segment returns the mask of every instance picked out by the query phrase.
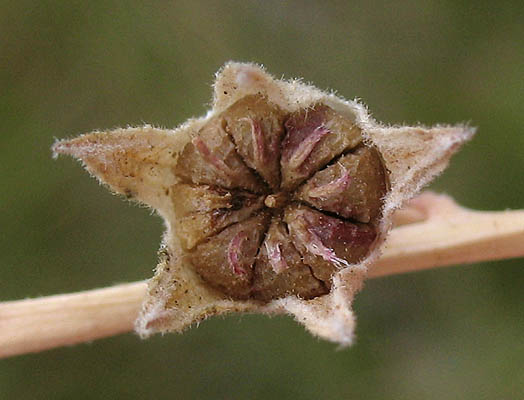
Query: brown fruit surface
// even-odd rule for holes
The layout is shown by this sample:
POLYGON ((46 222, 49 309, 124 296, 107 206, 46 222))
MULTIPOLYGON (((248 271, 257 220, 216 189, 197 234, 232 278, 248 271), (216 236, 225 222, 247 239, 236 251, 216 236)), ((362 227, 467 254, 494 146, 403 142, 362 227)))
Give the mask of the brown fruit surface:
POLYGON ((281 163, 282 171, 282 189, 291 190, 342 153, 357 146, 362 140, 360 129, 356 125, 327 106, 318 104, 313 107, 291 114, 285 123, 287 134, 283 143, 281 163))
POLYGON ((177 163, 176 173, 193 183, 179 183, 171 188, 176 230, 182 247, 190 252, 190 261, 199 275, 210 285, 232 298, 241 299, 253 298, 264 302, 291 295, 309 299, 328 293, 334 273, 362 260, 370 251, 377 236, 376 224, 388 184, 381 157, 377 150, 363 144, 360 129, 349 120, 325 105, 320 104, 288 114, 258 93, 238 100, 218 116, 211 119, 185 147, 177 163))
POLYGON ((265 188, 253 172, 244 163, 237 153, 229 135, 225 132, 223 119, 219 117, 212 120, 202 128, 196 137, 189 143, 185 147, 177 162, 175 172, 179 176, 195 184, 204 184, 220 186, 231 189, 239 188, 255 192, 262 192, 265 188))
POLYGON ((245 220, 263 207, 264 198, 244 191, 230 191, 217 187, 202 185, 176 184, 171 189, 173 205, 176 217, 176 229, 182 245, 186 249, 190 249, 207 237, 234 223, 245 220))
POLYGON ((336 271, 359 261, 367 255, 377 235, 374 227, 370 225, 353 223, 327 215, 303 205, 292 205, 285 210, 284 220, 288 226, 293 243, 301 254, 305 263, 311 266, 314 276, 327 284, 331 281, 331 277, 336 271))
POLYGON ((301 200, 318 209, 335 213, 345 218, 353 218, 360 222, 367 223, 378 217, 382 204, 382 200, 386 194, 387 188, 386 174, 378 151, 371 147, 361 146, 355 152, 343 156, 335 163, 317 173, 296 191, 296 199, 301 200))
POLYGON ((284 134, 283 124, 285 113, 277 106, 269 103, 262 95, 251 95, 241 99, 231 106, 224 115, 225 129, 233 138, 238 152, 245 162, 247 166, 255 170, 274 191, 280 187, 280 155, 281 141, 284 134))
POLYGON ((262 213, 256 216, 228 227, 218 234, 209 238, 201 244, 196 246, 194 250, 190 255, 190 261, 202 278, 212 286, 222 291, 233 298, 246 298, 250 296, 254 261, 268 225, 270 217, 268 213, 262 213))
POLYGON ((274 218, 261 248, 255 264, 253 287, 253 297, 267 302, 273 298, 283 297, 293 294, 305 299, 312 298, 329 292, 324 284, 313 276, 310 267, 303 263, 301 256, 294 246, 284 224, 279 218, 274 218))

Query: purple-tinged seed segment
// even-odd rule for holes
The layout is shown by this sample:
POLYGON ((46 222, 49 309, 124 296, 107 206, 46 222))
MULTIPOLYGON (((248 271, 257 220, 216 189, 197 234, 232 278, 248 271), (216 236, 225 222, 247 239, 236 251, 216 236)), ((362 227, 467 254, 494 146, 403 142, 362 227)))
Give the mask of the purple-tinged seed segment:
POLYGON ((325 285, 313 276, 309 267, 303 263, 301 256, 293 245, 284 225, 279 218, 274 218, 261 248, 255 264, 252 295, 255 299, 267 301, 293 294, 306 299, 312 298, 327 293, 325 285))
POLYGON ((353 223, 327 215, 302 205, 291 205, 285 209, 284 220, 288 226, 293 243, 302 256, 305 263, 312 268, 314 276, 327 284, 331 282, 332 275, 339 269, 358 262, 368 255, 376 238, 377 234, 373 226, 353 223))
POLYGON ((352 179, 349 173, 345 167, 342 167, 342 175, 327 183, 312 188, 306 193, 309 197, 322 199, 325 198, 331 198, 340 194, 345 191, 351 182, 352 179))
POLYGON ((251 290, 253 273, 253 265, 270 220, 269 214, 263 212, 258 215, 228 227, 221 232, 196 246, 190 254, 189 260, 199 275, 213 287, 217 288, 230 297, 240 299, 248 298, 251 290))
POLYGON ((218 171, 223 173, 228 176, 233 177, 236 173, 228 166, 227 166, 223 160, 218 158, 209 148, 201 138, 197 136, 192 141, 192 143, 200 154, 202 158, 218 171))
POLYGON ((345 218, 352 218, 360 222, 366 223, 375 221, 381 212, 382 200, 387 191, 387 175, 378 151, 372 147, 361 146, 355 152, 343 156, 334 164, 318 172, 298 189, 295 195, 295 199, 301 200, 318 209, 335 213, 345 218))
POLYGON ((258 165, 263 165, 267 161, 267 157, 265 147, 265 139, 262 132, 261 123, 257 120, 250 118, 243 119, 248 122, 251 126, 251 133, 253 144, 254 159, 254 163, 258 165))
POLYGON ((228 262, 233 272, 238 275, 244 275, 247 273, 245 269, 241 264, 240 260, 241 254, 241 247, 243 242, 247 240, 247 234, 243 231, 239 231, 231 240, 228 247, 227 254, 228 262))
POLYGON ((297 146, 293 148, 286 154, 284 159, 288 164, 289 167, 293 169, 298 169, 305 161, 308 158, 315 147, 324 136, 330 132, 328 129, 323 126, 319 126, 314 129, 309 135, 305 136, 304 140, 297 146))
POLYGON ((361 131, 352 121, 333 111, 330 107, 319 104, 311 108, 301 110, 291 114, 285 123, 286 135, 282 145, 281 169, 282 177, 282 189, 291 190, 342 153, 357 146, 361 141, 361 131))
POLYGON ((228 226, 248 218, 264 206, 264 198, 244 191, 236 190, 230 190, 204 185, 176 184, 171 187, 170 191, 175 217, 175 228, 183 248, 189 250, 206 238, 218 232, 228 226))
POLYGON ((220 186, 229 189, 239 188, 259 193, 265 191, 265 187, 251 170, 245 165, 235 149, 234 145, 222 125, 222 119, 218 117, 212 120, 201 129, 196 137, 185 146, 177 161, 175 169, 175 174, 195 184, 204 184, 220 186))
POLYGON ((289 266, 286 261, 283 257, 281 250, 281 243, 276 243, 272 241, 265 241, 264 243, 267 253, 269 262, 275 273, 278 274, 286 270, 289 266))
POLYGON ((333 249, 329 248, 322 242, 322 238, 317 233, 310 222, 305 216, 302 216, 297 223, 298 228, 296 231, 297 238, 302 241, 306 249, 311 253, 322 258, 340 269, 349 266, 349 263, 345 260, 337 257, 333 249))
POLYGON ((274 191, 280 187, 280 163, 279 165, 281 142, 284 132, 283 122, 286 114, 277 106, 269 102, 264 96, 258 94, 244 97, 228 108, 221 116, 224 121, 225 129, 232 137, 239 155, 249 167, 255 170, 274 191))

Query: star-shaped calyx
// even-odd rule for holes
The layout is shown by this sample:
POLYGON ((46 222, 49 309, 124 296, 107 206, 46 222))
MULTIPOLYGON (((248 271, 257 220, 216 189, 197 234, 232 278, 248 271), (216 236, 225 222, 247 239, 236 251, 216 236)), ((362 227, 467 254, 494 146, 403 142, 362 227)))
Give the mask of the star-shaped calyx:
POLYGON ((69 154, 83 161, 87 169, 115 192, 149 205, 163 217, 167 227, 155 276, 150 280, 148 295, 136 324, 137 331, 145 336, 155 332, 179 331, 210 316, 230 312, 291 313, 315 335, 346 345, 352 342, 354 325, 351 304, 355 293, 360 289, 368 268, 378 256, 390 224, 392 212, 444 169, 452 154, 473 135, 473 130, 464 126, 412 127, 386 127, 374 121, 360 103, 344 100, 296 80, 288 81, 276 80, 254 64, 227 63, 216 77, 213 107, 204 118, 190 120, 173 131, 148 126, 93 133, 56 143, 53 148, 56 154, 69 154))

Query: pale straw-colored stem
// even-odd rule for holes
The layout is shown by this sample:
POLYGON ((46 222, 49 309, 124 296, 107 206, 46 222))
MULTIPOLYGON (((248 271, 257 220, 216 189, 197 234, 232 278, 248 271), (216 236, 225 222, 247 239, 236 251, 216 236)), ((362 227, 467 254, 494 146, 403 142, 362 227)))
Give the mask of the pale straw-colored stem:
MULTIPOLYGON (((458 206, 447 196, 424 193, 413 201, 395 217, 395 225, 385 245, 383 256, 370 270, 371 278, 444 266, 524 256, 524 210, 496 212, 481 212, 468 210, 458 206)), ((0 303, 0 357, 40 351, 56 347, 76 344, 131 331, 146 292, 146 282, 137 282, 96 290, 32 299, 0 303)))
POLYGON ((372 268, 368 276, 375 277, 446 266, 519 257, 524 257, 524 210, 487 212, 470 210, 459 206, 448 196, 425 192, 410 202, 407 207, 399 211, 395 217, 395 227, 387 239, 382 256, 372 268))
POLYGON ((136 282, 102 289, 98 289, 75 293, 0 303, 0 358, 14 355, 40 351, 56 347, 76 344, 131 331, 146 291, 146 282, 136 282))

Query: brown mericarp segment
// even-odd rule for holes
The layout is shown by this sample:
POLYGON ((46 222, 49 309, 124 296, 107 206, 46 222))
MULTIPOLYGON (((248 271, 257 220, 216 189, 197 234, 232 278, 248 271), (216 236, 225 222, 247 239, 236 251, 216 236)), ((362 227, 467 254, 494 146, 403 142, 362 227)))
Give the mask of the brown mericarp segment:
POLYGON ((233 138, 238 152, 248 166, 256 171, 269 185, 274 191, 280 187, 280 147, 284 129, 283 125, 285 114, 279 107, 271 103, 261 95, 250 95, 239 100, 227 109, 222 115, 225 122, 225 129, 233 138))
POLYGON ((175 169, 175 174, 196 184, 205 184, 221 186, 230 189, 240 188, 255 192, 264 192, 264 186, 255 175, 243 162, 237 153, 229 135, 225 132, 222 118, 216 117, 203 127, 195 138, 185 146, 177 162, 175 169))
POLYGON ((190 261, 202 278, 212 286, 220 290, 230 297, 238 299, 248 298, 251 291, 253 272, 253 265, 265 233, 269 224, 270 217, 268 213, 263 212, 258 215, 228 227, 218 234, 209 238, 204 242, 196 246, 190 254, 190 261))
POLYGON ((279 218, 274 218, 256 260, 254 273, 253 288, 253 297, 260 300, 267 301, 276 298, 294 295, 306 299, 313 298, 328 292, 326 286, 312 275, 310 268, 302 262, 302 258, 293 245, 284 225, 279 218))
POLYGON ((284 220, 288 226, 293 243, 302 256, 305 263, 312 268, 314 276, 329 285, 333 274, 339 269, 346 267, 363 259, 369 252, 377 234, 374 227, 370 225, 352 223, 341 219, 329 216, 302 205, 291 205, 285 211, 284 220))
POLYGON ((282 189, 291 190, 342 153, 357 146, 361 141, 361 131, 353 122, 333 111, 330 107, 323 105, 316 106, 291 114, 285 123, 287 134, 283 142, 281 163, 282 171, 282 189))
POLYGON ((360 222, 367 223, 376 219, 380 212, 382 205, 382 198, 386 195, 387 187, 386 174, 378 151, 373 148, 361 146, 353 153, 342 156, 336 163, 318 172, 296 191, 295 197, 308 203, 318 209, 336 213, 345 218, 353 218, 360 222))
POLYGON ((209 236, 234 223, 245 220, 263 207, 264 198, 244 191, 230 190, 203 185, 177 184, 172 186, 171 193, 174 211, 176 216, 175 227, 182 245, 187 250, 191 249, 198 243, 209 236))

